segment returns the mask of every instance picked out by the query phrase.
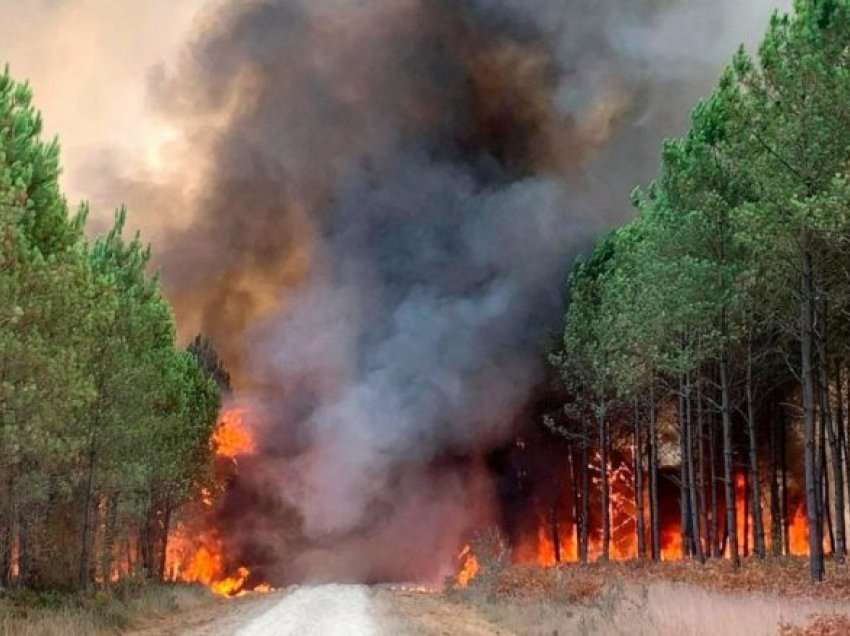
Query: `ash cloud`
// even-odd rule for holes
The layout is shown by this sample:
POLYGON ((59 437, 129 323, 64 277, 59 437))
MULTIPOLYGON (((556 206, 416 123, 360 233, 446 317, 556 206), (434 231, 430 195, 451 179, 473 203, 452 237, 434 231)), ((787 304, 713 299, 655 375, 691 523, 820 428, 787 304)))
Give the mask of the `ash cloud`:
POLYGON ((492 520, 498 511, 481 456, 509 439, 517 415, 542 373, 541 347, 546 331, 559 325, 563 275, 574 255, 602 230, 629 217, 628 191, 654 174, 661 137, 681 131, 693 101, 708 90, 737 43, 761 33, 772 4, 711 1, 527 0, 253 0, 218 4, 206 12, 177 67, 151 73, 151 99, 158 113, 185 136, 175 151, 187 170, 154 183, 123 177, 104 185, 180 202, 189 210, 157 246, 166 283, 184 327, 205 331, 220 345, 241 389, 263 415, 262 453, 242 466, 242 490, 267 495, 262 506, 235 499, 247 544, 277 550, 266 567, 279 578, 350 578, 362 580, 437 577, 466 532, 492 520), (299 533, 283 550, 276 524, 281 506, 298 512, 299 533))

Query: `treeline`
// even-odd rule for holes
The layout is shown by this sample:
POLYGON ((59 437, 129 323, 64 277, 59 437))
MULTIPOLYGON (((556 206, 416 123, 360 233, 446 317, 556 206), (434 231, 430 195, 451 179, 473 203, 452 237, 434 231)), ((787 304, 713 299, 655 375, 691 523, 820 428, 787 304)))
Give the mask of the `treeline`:
MULTIPOLYGON (((601 510, 603 557, 607 556, 611 536, 606 468, 612 434, 630 435, 636 449, 636 475, 648 477, 638 488, 639 551, 659 559, 659 426, 663 415, 675 422, 681 460, 678 474, 683 552, 701 560, 724 553, 738 563, 742 540, 737 533, 735 480, 745 476, 755 555, 788 552, 789 493, 798 487, 805 505, 812 580, 824 578, 824 538, 834 558, 844 560, 850 385, 850 116, 850 3, 846 0, 796 0, 793 15, 774 15, 755 59, 740 49, 712 95, 694 108, 689 133, 665 143, 658 181, 634 193, 636 220, 605 237, 571 275, 563 349, 551 358, 573 399, 548 424, 581 443, 584 455, 595 453, 603 467, 601 510), (792 439, 803 441, 799 461, 785 469, 792 439), (648 488, 649 529, 644 543, 644 488, 648 488)), ((587 512, 583 517, 581 554, 587 555, 587 512)), ((583 479, 583 501, 588 501, 588 480, 583 479)))
POLYGON ((85 205, 71 214, 57 182, 60 171, 58 144, 41 141, 41 119, 31 105, 31 89, 12 80, 7 71, 0 76, 0 587, 78 588, 107 583, 127 574, 154 577, 162 575, 170 514, 177 506, 209 485, 212 451, 210 443, 220 403, 220 388, 202 366, 216 367, 215 357, 201 341, 195 343, 194 352, 176 348, 174 319, 156 278, 145 273, 151 253, 137 238, 126 240, 122 235, 126 212, 119 210, 112 231, 94 241, 85 240, 83 232, 87 211, 85 205))

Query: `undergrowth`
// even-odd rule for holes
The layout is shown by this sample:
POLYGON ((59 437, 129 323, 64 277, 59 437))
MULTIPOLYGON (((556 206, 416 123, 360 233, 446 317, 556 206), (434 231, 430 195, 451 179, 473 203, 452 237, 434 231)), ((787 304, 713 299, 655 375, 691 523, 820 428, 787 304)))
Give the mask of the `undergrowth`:
POLYGON ((143 584, 131 581, 109 589, 83 593, 64 593, 52 591, 12 590, 0 590, 0 636, 109 636, 122 633, 142 620, 169 613, 209 601, 211 596, 204 588, 191 586, 143 584))

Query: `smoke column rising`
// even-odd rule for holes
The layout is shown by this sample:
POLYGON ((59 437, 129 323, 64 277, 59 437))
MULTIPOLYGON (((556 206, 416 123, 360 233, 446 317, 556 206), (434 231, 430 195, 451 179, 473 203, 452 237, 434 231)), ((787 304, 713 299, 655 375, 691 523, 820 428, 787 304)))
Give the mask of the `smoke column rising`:
POLYGON ((547 330, 558 328, 564 275, 574 255, 603 230, 630 217, 628 191, 654 174, 661 138, 683 130, 690 105, 711 88, 721 65, 741 41, 753 42, 778 2, 631 0, 254 0, 212 3, 203 10, 178 61, 150 71, 150 112, 180 136, 168 146, 168 167, 156 173, 117 169, 107 156, 79 168, 96 202, 123 197, 154 232, 164 278, 186 335, 200 329, 214 338, 234 372, 241 393, 262 417, 261 455, 243 467, 243 497, 232 504, 241 540, 266 554, 267 566, 281 578, 436 578, 465 532, 494 518, 494 498, 481 456, 509 439, 515 417, 542 374, 542 343, 547 330), (281 516, 296 517, 297 528, 283 539, 281 516))
MULTIPOLYGON (((271 491, 300 514, 303 548, 286 566, 306 577, 399 578, 436 576, 464 533, 494 513, 486 476, 474 461, 452 464, 446 457, 477 457, 509 438, 514 417, 540 376, 544 330, 557 326, 564 271, 576 250, 602 229, 628 217, 627 189, 649 176, 661 135, 682 125, 684 113, 743 33, 728 33, 734 13, 707 2, 678 6, 660 2, 506 1, 392 0, 280 1, 225 4, 211 15, 175 72, 155 78, 152 90, 161 111, 181 124, 200 160, 201 184, 186 231, 169 234, 162 263, 177 308, 221 343, 243 386, 260 404, 266 420, 265 452, 248 478, 257 491, 271 491)), ((256 525, 274 543, 274 528, 258 520, 256 525)), ((248 508, 243 513, 263 518, 268 511, 248 508)))

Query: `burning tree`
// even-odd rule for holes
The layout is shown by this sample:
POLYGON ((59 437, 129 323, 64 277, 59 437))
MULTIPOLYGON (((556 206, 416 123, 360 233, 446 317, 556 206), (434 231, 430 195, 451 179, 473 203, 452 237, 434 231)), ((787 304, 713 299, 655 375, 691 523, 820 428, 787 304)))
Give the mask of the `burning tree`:
MULTIPOLYGON (((787 402, 798 401, 802 415, 802 482, 812 580, 824 578, 823 533, 836 560, 844 560, 848 458, 846 409, 846 281, 850 196, 846 175, 850 141, 844 104, 850 96, 846 52, 850 39, 850 4, 839 1, 797 3, 795 16, 774 17, 756 62, 741 50, 711 96, 695 108, 690 132, 665 144, 660 178, 645 191, 636 192, 637 220, 602 239, 588 259, 577 266, 571 280, 563 351, 555 360, 565 379, 594 409, 600 432, 601 499, 608 501, 607 403, 649 395, 650 431, 655 426, 655 412, 671 410, 679 444, 678 477, 682 556, 726 555, 737 564, 742 550, 764 558, 767 547, 763 487, 767 472, 773 551, 790 551, 791 507, 785 461, 789 436, 787 402), (723 488, 723 503, 716 501, 716 486, 723 488), (770 456, 763 452, 763 439, 771 442, 770 456)), ((657 443, 650 432, 650 501, 656 517, 657 443)), ((604 556, 607 552, 609 519, 603 502, 601 517, 604 556)))

